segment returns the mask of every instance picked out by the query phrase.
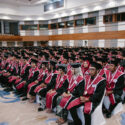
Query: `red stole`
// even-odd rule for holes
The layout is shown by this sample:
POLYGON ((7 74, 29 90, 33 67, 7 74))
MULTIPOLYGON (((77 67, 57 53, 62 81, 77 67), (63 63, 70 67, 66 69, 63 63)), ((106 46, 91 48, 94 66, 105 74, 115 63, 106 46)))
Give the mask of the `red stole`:
POLYGON ((37 71, 39 71, 37 66, 36 68, 32 69, 34 68, 30 68, 29 72, 28 81, 32 76, 33 78, 34 73, 37 71))
POLYGON ((69 82, 68 91, 72 92, 77 85, 83 80, 83 77, 81 76, 77 76, 75 80, 72 76, 69 80, 69 82))
POLYGON ((110 91, 115 88, 115 85, 119 77, 125 73, 120 72, 118 68, 117 69, 114 74, 113 77, 111 73, 112 72, 106 72, 107 80, 107 82, 106 89, 110 91))
POLYGON ((28 63, 22 68, 21 73, 22 76, 25 72, 25 69, 29 66, 31 65, 28 63))
POLYGON ((102 76, 104 75, 104 68, 100 70, 99 75, 102 76))
POLYGON ((88 74, 85 78, 85 87, 84 94, 83 95, 88 97, 92 95, 93 95, 96 89, 96 87, 98 84, 99 83, 103 80, 105 79, 99 75, 96 76, 92 82, 91 80, 91 76, 89 75, 88 74))
POLYGON ((61 88, 64 82, 67 78, 67 76, 65 75, 61 77, 61 76, 62 75, 58 74, 56 79, 56 83, 55 90, 58 90, 56 89, 61 88))
POLYGON ((53 74, 52 72, 48 73, 47 74, 47 78, 45 79, 45 83, 48 84, 49 84, 52 78, 53 74))
POLYGON ((38 77, 38 81, 42 81, 42 80, 46 73, 48 73, 48 72, 47 68, 45 71, 41 70, 38 77))

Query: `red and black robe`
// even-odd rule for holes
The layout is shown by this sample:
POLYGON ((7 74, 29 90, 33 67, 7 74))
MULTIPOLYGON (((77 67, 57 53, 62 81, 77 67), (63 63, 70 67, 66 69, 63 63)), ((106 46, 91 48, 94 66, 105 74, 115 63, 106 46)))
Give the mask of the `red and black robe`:
POLYGON ((111 72, 106 72, 106 79, 107 83, 106 86, 106 91, 113 91, 113 93, 109 95, 109 99, 112 105, 113 105, 119 102, 120 100, 121 102, 121 97, 123 92, 124 84, 124 73, 118 70, 120 69, 118 67, 117 69, 114 73, 113 75, 111 72))
POLYGON ((71 101, 67 107, 68 111, 69 110, 74 107, 78 107, 79 106, 84 105, 84 113, 89 114, 91 114, 94 109, 98 106, 101 101, 102 98, 104 94, 106 83, 105 78, 102 77, 98 75, 93 79, 92 78, 90 75, 87 75, 83 81, 84 82, 82 82, 78 85, 73 93, 73 96, 71 101), (80 98, 80 96, 83 96, 89 98, 89 101, 84 103, 81 103, 80 98))
POLYGON ((56 91, 53 93, 48 92, 46 96, 46 107, 49 109, 53 109, 56 105, 56 100, 58 96, 60 96, 64 91, 65 93, 68 87, 68 84, 67 75, 60 76, 62 75, 58 74, 56 79, 53 81, 52 82, 53 84, 51 89, 56 91))
POLYGON ((63 108, 65 108, 68 104, 70 100, 72 97, 72 93, 77 85, 83 80, 83 77, 79 75, 79 77, 78 75, 75 79, 73 76, 68 79, 69 83, 68 90, 67 88, 67 93, 70 93, 70 96, 66 97, 64 97, 61 99, 60 106, 63 108))

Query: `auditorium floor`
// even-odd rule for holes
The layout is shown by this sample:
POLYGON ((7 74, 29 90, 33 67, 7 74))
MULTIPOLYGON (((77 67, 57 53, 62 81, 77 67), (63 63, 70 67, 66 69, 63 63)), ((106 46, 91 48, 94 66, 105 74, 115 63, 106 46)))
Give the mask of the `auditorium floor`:
MULTIPOLYGON (((4 92, 2 88, 0 88, 0 125, 56 125, 55 120, 58 118, 53 114, 49 114, 44 111, 42 112, 37 112, 38 105, 33 103, 34 104, 32 104, 27 101, 23 101, 25 102, 20 101, 18 97, 17 97, 12 93, 8 93, 4 92)), ((106 119, 106 124, 104 125, 121 125, 121 119, 122 119, 120 115, 123 113, 125 113, 125 104, 124 106, 124 110, 118 114, 109 119, 106 119)))

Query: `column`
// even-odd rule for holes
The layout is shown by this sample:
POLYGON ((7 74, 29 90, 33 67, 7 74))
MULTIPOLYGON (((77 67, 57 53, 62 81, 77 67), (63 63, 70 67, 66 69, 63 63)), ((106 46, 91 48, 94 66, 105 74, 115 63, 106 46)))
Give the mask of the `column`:
POLYGON ((38 46, 37 41, 34 41, 34 46, 38 46))
POLYGON ((5 21, 1 20, 1 33, 4 34, 4 22, 5 21))
POLYGON ((7 47, 7 41, 2 41, 2 45, 3 47, 7 47))
POLYGON ((19 46, 18 45, 18 42, 16 40, 15 42, 15 47, 19 46))

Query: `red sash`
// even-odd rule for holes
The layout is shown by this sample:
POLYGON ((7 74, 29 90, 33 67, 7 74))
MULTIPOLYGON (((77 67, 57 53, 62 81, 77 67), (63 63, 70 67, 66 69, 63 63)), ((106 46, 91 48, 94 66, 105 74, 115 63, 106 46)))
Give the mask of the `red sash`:
POLYGON ((25 84, 25 82, 23 80, 21 83, 16 86, 17 90, 21 89, 25 84))
POLYGON ((44 70, 40 70, 39 76, 38 77, 38 81, 42 81, 42 80, 46 73, 48 73, 48 70, 42 71, 44 70))
POLYGON ((61 88, 64 82, 67 78, 67 76, 65 74, 62 78, 60 74, 58 74, 56 79, 56 83, 55 90, 58 90, 56 89, 61 88))
POLYGON ((34 68, 36 69, 30 68, 29 72, 28 81, 32 76, 33 78, 34 73, 37 71, 39 71, 38 67, 34 68))
POLYGON ((48 109, 52 109, 52 103, 54 96, 58 93, 55 92, 50 94, 49 91, 46 96, 46 106, 48 109))
POLYGON ((52 73, 47 73, 47 79, 46 77, 45 82, 46 84, 50 83, 51 79, 52 79, 53 73, 51 72, 52 73))
POLYGON ((75 79, 73 79, 73 77, 69 79, 70 81, 69 82, 68 91, 72 92, 77 85, 83 80, 83 77, 81 76, 79 76, 75 79))
POLYGON ((25 73, 25 69, 29 66, 31 65, 27 63, 22 69, 21 71, 21 75, 23 75, 25 73))

